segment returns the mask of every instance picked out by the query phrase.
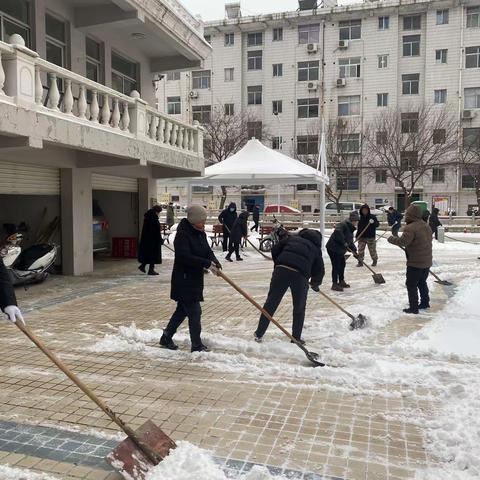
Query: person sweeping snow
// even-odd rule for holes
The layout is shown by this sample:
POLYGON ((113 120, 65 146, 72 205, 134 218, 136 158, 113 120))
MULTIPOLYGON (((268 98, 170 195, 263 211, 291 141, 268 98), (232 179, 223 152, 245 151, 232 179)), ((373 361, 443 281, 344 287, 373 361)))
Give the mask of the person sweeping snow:
POLYGON ((362 268, 365 254, 365 250, 367 246, 372 260, 372 267, 377 266, 378 256, 376 246, 376 229, 380 226, 377 217, 371 213, 368 203, 361 206, 359 213, 360 215, 356 237, 358 242, 358 266, 362 268))
POLYGON ((427 280, 432 262, 432 232, 429 226, 422 218, 422 209, 417 205, 410 205, 406 211, 405 220, 406 225, 403 230, 402 237, 390 236, 387 241, 404 249, 406 253, 407 262, 406 279, 406 286, 408 294, 409 304, 409 308, 402 310, 408 314, 418 314, 420 309, 426 309, 430 307, 429 288, 428 290, 427 280), (420 303, 418 303, 418 291, 420 294, 420 303))
MULTIPOLYGON (((325 273, 321 247, 322 243, 322 236, 319 231, 308 229, 303 229, 296 235, 287 236, 272 248, 271 254, 275 265, 267 299, 263 308, 272 316, 273 316, 288 289, 291 290, 293 302, 293 317, 292 336, 301 343, 305 343, 301 338, 303 327, 310 278, 310 287, 317 292, 322 282, 325 273)), ((270 322, 263 314, 259 321, 254 337, 257 342, 261 342, 270 322)))
POLYGON ((18 308, 15 293, 7 270, 2 260, 0 258, 0 308, 5 314, 8 320, 14 323, 19 320, 24 323, 23 316, 21 310, 18 308))

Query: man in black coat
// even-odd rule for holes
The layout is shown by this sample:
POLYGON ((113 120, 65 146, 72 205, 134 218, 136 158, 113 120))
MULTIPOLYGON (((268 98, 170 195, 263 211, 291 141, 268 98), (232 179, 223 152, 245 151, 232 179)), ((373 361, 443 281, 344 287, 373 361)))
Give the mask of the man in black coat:
MULTIPOLYGON (((271 253, 275 265, 268 295, 264 308, 269 314, 273 316, 286 292, 290 288, 293 301, 293 315, 292 336, 303 344, 304 342, 301 338, 304 322, 309 280, 312 288, 317 291, 322 282, 325 273, 321 247, 322 243, 322 236, 320 232, 310 229, 303 229, 296 235, 289 235, 273 247, 271 253)), ((256 341, 260 343, 269 325, 269 320, 262 315, 254 335, 256 341)))
POLYGON ((216 275, 221 266, 210 247, 204 230, 207 216, 207 211, 201 206, 193 205, 187 208, 187 218, 181 220, 178 226, 174 242, 175 256, 171 282, 171 299, 177 302, 177 307, 168 324, 160 340, 160 345, 168 349, 175 350, 179 347, 173 342, 173 337, 181 323, 188 317, 192 352, 209 351, 201 339, 201 316, 202 312, 200 303, 204 300, 203 296, 204 280, 204 270, 209 269, 216 275))
POLYGON ((149 265, 148 275, 158 275, 158 272, 154 271, 155 264, 162 264, 161 246, 163 245, 163 240, 161 234, 159 219, 159 215, 162 210, 161 206, 156 205, 147 211, 144 216, 144 220, 138 254, 138 260, 140 263, 139 270, 145 273, 145 268, 148 263, 149 265))
POLYGON ((358 224, 359 218, 358 212, 354 211, 350 213, 349 218, 338 224, 335 228, 326 245, 327 251, 331 260, 332 266, 332 290, 337 291, 343 291, 344 288, 348 288, 351 286, 345 282, 344 275, 346 263, 345 256, 348 250, 352 252, 357 259, 357 250, 354 241, 354 233, 358 224))
POLYGON ((387 216, 388 225, 391 226, 392 235, 398 237, 398 233, 401 227, 401 220, 403 219, 403 215, 396 210, 392 207, 389 207, 388 211, 387 216))
POLYGON ((24 322, 24 320, 21 312, 17 305, 15 293, 7 270, 4 265, 3 260, 0 259, 0 310, 4 312, 9 320, 14 323, 18 320, 24 322))
POLYGON ((358 227, 356 235, 358 242, 358 262, 357 266, 361 267, 363 264, 365 254, 365 250, 367 246, 372 260, 372 266, 377 266, 378 256, 376 248, 376 229, 380 226, 377 217, 371 213, 368 203, 361 206, 360 211, 358 227))
POLYGON ((223 231, 223 241, 222 243, 223 251, 226 252, 228 251, 230 234, 234 223, 237 218, 237 210, 236 203, 231 202, 228 207, 221 212, 218 218, 219 222, 224 226, 223 231))
POLYGON ((260 210, 258 205, 255 205, 252 212, 252 218, 254 222, 254 224, 251 228, 250 231, 255 231, 258 233, 259 222, 260 216, 260 210))
POLYGON ((443 225, 439 219, 439 209, 437 208, 433 208, 431 214, 429 218, 429 225, 434 235, 436 240, 438 240, 438 227, 443 225))
POLYGON ((242 238, 245 238, 248 234, 248 227, 247 223, 249 214, 246 212, 241 212, 239 216, 235 221, 233 225, 230 233, 230 237, 229 248, 227 256, 225 257, 227 261, 232 262, 231 256, 234 251, 238 262, 243 260, 240 255, 240 249, 242 238))

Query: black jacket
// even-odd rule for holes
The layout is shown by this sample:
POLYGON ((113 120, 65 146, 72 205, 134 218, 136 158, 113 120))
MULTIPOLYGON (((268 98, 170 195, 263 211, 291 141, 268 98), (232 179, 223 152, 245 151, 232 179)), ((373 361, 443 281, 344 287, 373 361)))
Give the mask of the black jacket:
POLYGON ((241 243, 242 238, 247 236, 248 232, 247 219, 248 221, 248 212, 242 212, 239 216, 235 221, 231 229, 230 238, 233 243, 241 243))
POLYGON ((12 305, 17 305, 16 298, 12 284, 7 270, 2 260, 0 258, 0 309, 3 311, 5 307, 12 305))
POLYGON ((252 213, 252 218, 254 222, 258 222, 260 218, 260 211, 259 207, 254 207, 252 213))
POLYGON ((175 256, 171 282, 171 298, 177 302, 188 303, 203 301, 204 275, 204 269, 209 268, 212 262, 219 265, 219 263, 209 245, 205 233, 194 228, 186 219, 182 219, 178 226, 174 242, 175 256))
POLYGON ((161 234, 159 219, 157 214, 153 209, 149 209, 145 214, 138 254, 138 261, 143 264, 162 264, 161 247, 163 241, 161 234))
POLYGON ((438 217, 439 212, 439 208, 433 208, 431 214, 429 218, 429 225, 433 232, 434 231, 440 226, 443 226, 438 217))
POLYGON ((393 212, 388 212, 387 216, 388 226, 392 226, 396 223, 400 226, 403 215, 396 210, 391 211, 393 212))
POLYGON ((376 216, 370 213, 370 208, 367 204, 363 204, 359 211, 359 215, 360 219, 357 229, 356 235, 356 239, 364 229, 368 226, 368 227, 363 234, 361 238, 364 239, 376 239, 376 230, 379 226, 378 220, 376 216), (365 208, 369 209, 367 215, 363 215, 361 211, 365 208), (372 218, 373 222, 370 224, 369 222, 372 218))
POLYGON ((354 243, 354 239, 353 234, 356 229, 348 218, 340 223, 336 226, 326 245, 327 250, 331 252, 343 255, 347 252, 347 246, 350 251, 356 252, 356 247, 354 243))
POLYGON ((219 222, 223 225, 225 225, 228 229, 227 234, 228 236, 229 231, 231 231, 234 223, 237 218, 236 204, 233 202, 231 202, 228 207, 221 212, 218 218, 219 222), (232 207, 233 211, 230 210, 232 207))
POLYGON ((321 233, 315 230, 307 229, 303 229, 296 235, 290 235, 277 244, 272 249, 272 255, 275 265, 284 265, 298 271, 305 277, 315 283, 321 284, 325 273, 321 247, 322 243, 322 237, 321 233))

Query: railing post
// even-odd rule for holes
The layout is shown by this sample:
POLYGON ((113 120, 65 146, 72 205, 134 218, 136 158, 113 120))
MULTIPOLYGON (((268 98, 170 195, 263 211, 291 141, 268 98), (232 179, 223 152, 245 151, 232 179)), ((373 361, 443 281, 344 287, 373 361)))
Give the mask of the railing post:
POLYGON ((130 123, 130 131, 138 138, 147 138, 147 114, 146 107, 147 103, 140 98, 140 94, 135 90, 131 92, 130 97, 136 101, 131 105, 129 109, 130 123))
POLYGON ((203 134, 204 130, 196 119, 193 123, 193 124, 196 130, 195 137, 195 145, 194 150, 198 157, 203 158, 203 134))

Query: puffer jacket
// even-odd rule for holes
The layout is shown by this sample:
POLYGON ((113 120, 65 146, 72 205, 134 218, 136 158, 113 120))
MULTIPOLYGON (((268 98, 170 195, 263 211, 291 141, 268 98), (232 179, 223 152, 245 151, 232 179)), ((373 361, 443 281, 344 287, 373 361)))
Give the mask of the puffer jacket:
POLYGON ((241 243, 243 237, 246 237, 248 233, 248 228, 247 223, 249 214, 246 212, 241 212, 239 216, 235 221, 231 229, 230 238, 233 243, 241 243))
POLYGON ((228 207, 223 210, 220 214, 218 218, 219 222, 227 227, 227 235, 231 231, 234 223, 237 218, 237 208, 235 202, 231 202, 228 207))
POLYGON ((369 239, 376 239, 376 229, 380 226, 377 217, 370 212, 370 208, 367 204, 363 204, 359 211, 359 216, 360 218, 356 234, 357 239, 366 227, 366 229, 361 238, 366 240, 369 239), (369 212, 365 215, 362 214, 362 210, 366 208, 369 212), (370 223, 370 220, 373 220, 373 223, 370 223))
POLYGON ((391 236, 387 239, 389 243, 405 248, 407 259, 407 266, 424 269, 432 267, 432 232, 429 226, 422 218, 422 209, 416 205, 411 205, 407 210, 405 216, 406 225, 403 229, 403 234, 399 237, 391 236))
POLYGON ((347 249, 356 253, 357 249, 354 243, 354 238, 353 234, 356 230, 349 218, 338 224, 335 228, 326 245, 327 250, 333 253, 344 255, 347 251, 347 249))

